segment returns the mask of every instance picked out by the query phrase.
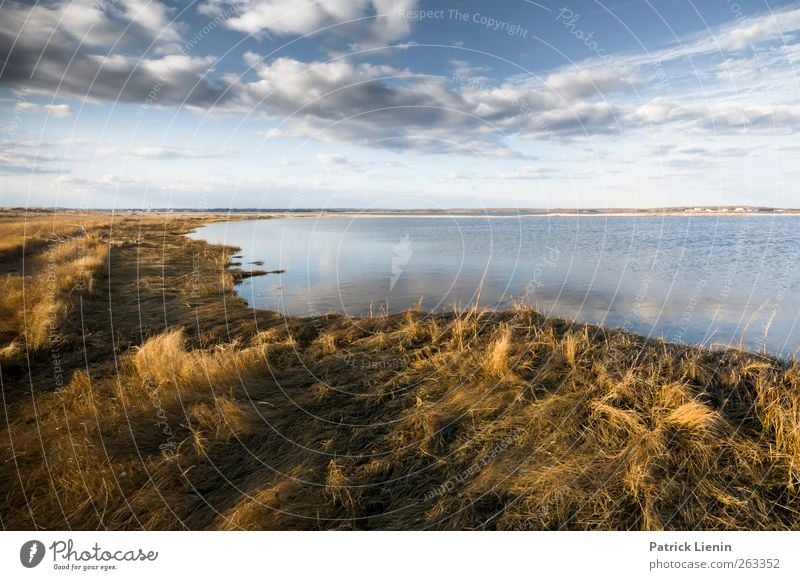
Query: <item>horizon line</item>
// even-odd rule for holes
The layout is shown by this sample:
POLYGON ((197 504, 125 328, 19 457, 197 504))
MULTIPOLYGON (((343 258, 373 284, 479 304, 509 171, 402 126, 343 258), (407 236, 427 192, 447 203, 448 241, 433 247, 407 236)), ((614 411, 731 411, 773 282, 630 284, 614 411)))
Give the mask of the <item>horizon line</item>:
POLYGON ((94 207, 90 208, 74 206, 0 206, 0 211, 30 211, 53 212, 58 211, 111 212, 119 211, 148 213, 152 212, 175 211, 202 213, 234 212, 273 213, 308 213, 312 212, 325 213, 334 212, 339 213, 348 212, 383 213, 408 212, 429 213, 464 212, 472 213, 497 211, 510 212, 600 212, 604 213, 625 212, 671 212, 678 211, 690 213, 697 211, 739 212, 744 213, 800 211, 800 207, 782 207, 740 204, 710 205, 694 205, 688 205, 637 207, 600 207, 596 206, 576 207, 509 207, 501 206, 491 207, 407 208, 333 207, 301 207, 297 208, 281 207, 264 208, 252 207, 213 207, 159 206, 143 208, 137 207, 94 207))

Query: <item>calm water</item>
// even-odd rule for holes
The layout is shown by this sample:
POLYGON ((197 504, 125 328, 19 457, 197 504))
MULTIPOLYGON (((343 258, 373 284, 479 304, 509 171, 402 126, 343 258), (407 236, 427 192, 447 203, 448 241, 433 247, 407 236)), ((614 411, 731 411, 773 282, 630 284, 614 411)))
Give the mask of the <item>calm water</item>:
POLYGON ((546 314, 617 327, 673 341, 714 345, 734 344, 791 357, 800 347, 800 216, 716 217, 716 215, 656 218, 608 217, 449 218, 393 217, 280 219, 212 224, 199 229, 194 237, 241 247, 243 268, 284 269, 285 273, 252 278, 238 286, 241 296, 254 306, 300 316, 336 311, 352 315, 399 311, 419 304, 429 312, 479 302, 483 307, 506 308, 516 301, 526 301, 546 314), (248 264, 263 260, 264 267, 248 264))

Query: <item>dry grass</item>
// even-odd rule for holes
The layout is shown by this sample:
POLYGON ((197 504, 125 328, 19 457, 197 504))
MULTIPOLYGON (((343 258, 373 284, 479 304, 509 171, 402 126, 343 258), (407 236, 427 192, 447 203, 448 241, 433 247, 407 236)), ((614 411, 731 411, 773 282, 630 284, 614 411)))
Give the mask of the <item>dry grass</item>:
POLYGON ((159 244, 111 247, 112 294, 134 287, 143 316, 165 310, 172 317, 168 326, 129 337, 119 352, 95 353, 92 365, 73 369, 63 390, 41 388, 33 398, 19 397, 9 408, 12 419, 0 441, 5 460, 0 471, 2 523, 6 528, 157 529, 798 529, 800 502, 800 365, 732 350, 716 352, 652 341, 627 333, 545 319, 527 308, 497 314, 473 310, 431 317, 419 312, 355 320, 336 315, 297 320, 249 310, 231 294, 225 264, 232 250, 209 248, 163 230, 163 224, 139 224, 149 239, 158 226, 159 244), (129 263, 114 258, 134 251, 140 261, 137 279, 129 263), (192 260, 202 262, 203 277, 191 277, 192 260), (159 270, 175 283, 158 282, 159 270))
POLYGON ((4 267, 4 273, 0 278, 0 339, 4 343, 0 347, 0 364, 7 365, 19 364, 25 353, 35 353, 59 342, 63 324, 78 298, 94 291, 95 277, 105 263, 108 255, 108 245, 99 231, 87 232, 86 227, 97 229, 108 220, 68 218, 35 219, 12 222, 0 220, 0 266, 4 267))

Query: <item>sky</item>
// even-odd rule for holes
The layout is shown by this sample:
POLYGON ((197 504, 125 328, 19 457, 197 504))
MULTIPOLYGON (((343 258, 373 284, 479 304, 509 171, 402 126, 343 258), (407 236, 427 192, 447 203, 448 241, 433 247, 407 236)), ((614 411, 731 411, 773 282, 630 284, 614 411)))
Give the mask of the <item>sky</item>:
POLYGON ((800 3, 774 0, 611 0, 507 1, 325 0, 49 0, 30 2, 0 0, 0 206, 103 208, 458 208, 653 207, 699 205, 756 205, 800 208, 800 75, 800 3))

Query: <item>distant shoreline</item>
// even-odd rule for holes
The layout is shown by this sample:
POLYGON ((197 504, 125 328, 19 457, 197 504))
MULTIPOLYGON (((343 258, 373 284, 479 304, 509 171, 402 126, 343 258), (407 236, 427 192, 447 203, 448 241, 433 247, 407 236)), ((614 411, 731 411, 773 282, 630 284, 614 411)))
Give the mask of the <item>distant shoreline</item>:
MULTIPOLYGON (((735 218, 758 217, 785 217, 800 216, 800 210, 791 211, 738 213, 728 212, 643 212, 584 213, 564 212, 540 213, 515 213, 511 214, 491 213, 443 212, 435 213, 395 212, 375 213, 347 212, 291 212, 249 213, 231 212, 225 215, 235 216, 238 221, 249 219, 335 219, 339 218, 358 219, 449 219, 453 220, 484 219, 565 218, 675 218, 683 217, 690 218, 708 217, 735 218)), ((168 212, 160 212, 154 215, 173 215, 168 212)))
POLYGON ((248 217, 259 218, 332 218, 339 217, 360 218, 405 218, 496 219, 572 217, 695 217, 704 216, 727 217, 770 216, 800 216, 800 208, 780 208, 749 206, 698 206, 674 207, 637 209, 629 208, 578 208, 574 209, 564 208, 541 209, 533 208, 520 209, 506 208, 477 209, 457 208, 438 210, 406 209, 390 210, 374 210, 355 208, 326 209, 320 208, 301 209, 279 208, 260 209, 256 208, 227 209, 223 208, 163 208, 144 210, 130 208, 110 209, 46 208, 0 208, 0 218, 7 213, 18 215, 22 212, 33 214, 50 213, 80 213, 84 214, 103 213, 126 215, 196 215, 200 216, 215 215, 228 215, 243 219, 248 217))
POLYGON ((637 212, 625 213, 621 212, 609 213, 567 213, 563 212, 551 213, 524 213, 504 215, 500 215, 489 213, 455 213, 451 214, 445 213, 359 213, 279 214, 268 214, 272 217, 301 218, 315 217, 320 218, 331 218, 346 217, 358 219, 381 218, 460 219, 506 219, 568 217, 581 218, 628 217, 646 218, 659 217, 711 217, 796 216, 800 216, 800 210, 795 210, 791 212, 761 212, 743 213, 721 212, 685 212, 637 212))

